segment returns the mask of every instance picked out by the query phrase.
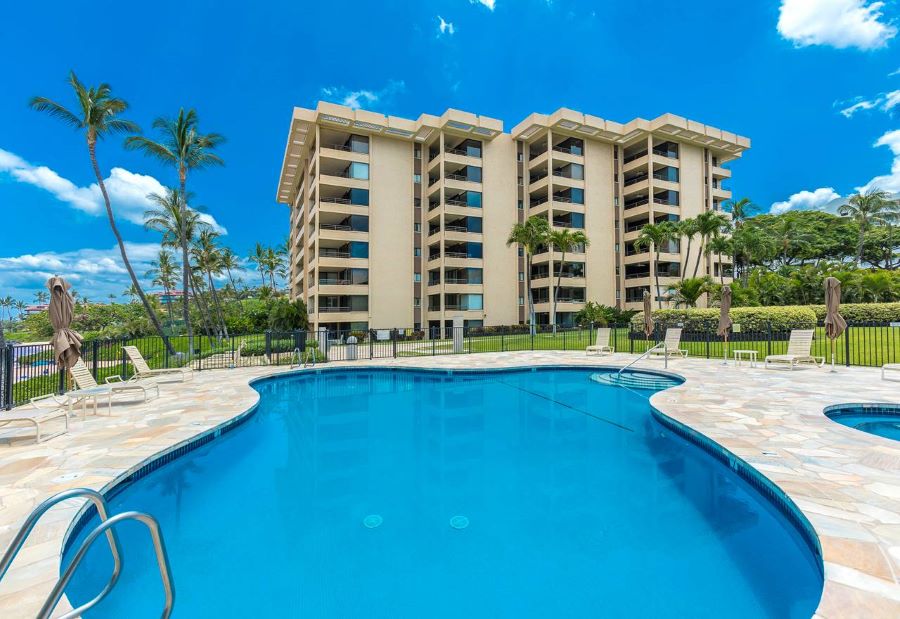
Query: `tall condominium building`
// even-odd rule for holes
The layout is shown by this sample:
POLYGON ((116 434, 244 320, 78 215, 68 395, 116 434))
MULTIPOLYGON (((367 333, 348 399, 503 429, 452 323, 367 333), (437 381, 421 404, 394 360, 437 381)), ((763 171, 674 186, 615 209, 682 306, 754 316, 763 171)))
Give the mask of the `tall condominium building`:
POLYGON ((697 239, 688 247, 675 240, 660 248, 635 248, 633 243, 645 223, 694 217, 707 210, 717 211, 732 194, 721 185, 732 173, 725 165, 751 146, 746 138, 667 113, 651 121, 637 119, 621 124, 562 108, 552 115, 532 114, 506 134, 502 121, 455 110, 409 120, 322 102, 314 110, 294 108, 276 198, 290 207, 290 293, 307 301, 312 324, 335 331, 444 326, 460 315, 468 326, 509 325, 526 321, 526 259, 519 247, 506 245, 512 226, 535 214, 547 218, 552 226, 584 230, 590 242, 565 256, 543 247, 534 257, 530 277, 538 324, 549 322, 557 276, 562 275, 557 301, 557 324, 569 325, 587 300, 624 308, 639 308, 644 290, 662 298, 685 264, 689 277, 699 261, 698 275, 731 276, 730 258, 704 254, 697 239))

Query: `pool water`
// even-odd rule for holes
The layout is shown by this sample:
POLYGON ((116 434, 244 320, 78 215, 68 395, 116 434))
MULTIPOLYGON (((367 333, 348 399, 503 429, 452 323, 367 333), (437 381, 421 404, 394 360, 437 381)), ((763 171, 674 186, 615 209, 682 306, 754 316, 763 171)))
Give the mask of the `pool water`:
MULTIPOLYGON (((160 518, 176 584, 175 617, 431 618, 616 617, 811 617, 822 590, 821 566, 796 528, 767 500, 729 468, 665 428, 651 414, 648 391, 601 384, 590 378, 597 370, 537 369, 473 373, 383 370, 334 370, 280 377, 255 384, 262 397, 257 412, 242 425, 127 486, 110 500, 113 511, 144 510, 160 518)), ((88 617, 159 617, 163 594, 145 530, 128 522, 120 528, 126 564, 116 590, 88 617)), ((112 569, 107 546, 97 543, 66 592, 75 603, 83 603, 101 589, 112 569)))
POLYGON ((826 411, 826 415, 836 422, 851 428, 886 438, 900 441, 900 405, 880 404, 882 405, 849 405, 832 407, 826 411))

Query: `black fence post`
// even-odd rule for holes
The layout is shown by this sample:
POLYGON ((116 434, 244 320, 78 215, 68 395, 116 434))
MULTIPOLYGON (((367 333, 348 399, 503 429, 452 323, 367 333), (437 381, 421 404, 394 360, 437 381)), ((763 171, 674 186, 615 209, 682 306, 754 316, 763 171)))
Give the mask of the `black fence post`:
POLYGON ((92 364, 91 370, 95 380, 98 378, 98 366, 99 344, 98 340, 94 339, 91 343, 91 348, 92 364))
POLYGON ((710 346, 711 344, 710 339, 711 339, 709 330, 706 330, 705 334, 706 338, 706 358, 709 359, 710 357, 710 346))
POLYGON ((374 348, 375 330, 370 329, 368 334, 369 346, 369 358, 371 361, 374 357, 374 348))
POLYGON ((397 329, 392 329, 391 332, 392 348, 392 352, 393 358, 397 358, 397 337, 398 333, 397 329))
POLYGON ((767 356, 772 354, 772 338, 773 336, 771 326, 771 322, 767 320, 767 356))
POLYGON ((265 355, 268 360, 271 360, 271 332, 266 330, 265 335, 265 355))
POLYGON ((127 371, 127 364, 126 357, 124 351, 124 347, 127 342, 127 338, 123 338, 119 341, 118 350, 118 354, 120 355, 121 371, 120 376, 124 379, 128 377, 126 375, 127 371))
POLYGON ((629 340, 630 348, 630 353, 633 354, 634 352, 634 332, 633 325, 629 323, 627 334, 629 340))
POLYGON ((2 392, 2 398, 0 398, 0 407, 4 408, 8 410, 12 408, 14 399, 13 394, 13 367, 15 354, 13 344, 7 343, 5 347, 0 352, 3 356, 3 363, 0 363, 0 367, 2 367, 2 376, 0 376, 0 392, 2 392))
POLYGON ((501 336, 501 352, 505 352, 505 335, 501 330, 500 338, 501 336))
POLYGON ((845 352, 845 364, 848 368, 851 364, 850 354, 851 350, 850 343, 850 338, 851 326, 848 322, 848 324, 843 335, 844 336, 845 352))

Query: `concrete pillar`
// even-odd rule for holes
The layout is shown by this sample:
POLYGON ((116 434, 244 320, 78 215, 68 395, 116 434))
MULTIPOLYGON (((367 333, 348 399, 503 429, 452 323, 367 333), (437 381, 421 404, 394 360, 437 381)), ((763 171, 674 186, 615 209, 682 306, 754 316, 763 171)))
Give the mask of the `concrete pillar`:
POLYGON ((462 316, 453 316, 453 353, 464 353, 464 320, 462 316))

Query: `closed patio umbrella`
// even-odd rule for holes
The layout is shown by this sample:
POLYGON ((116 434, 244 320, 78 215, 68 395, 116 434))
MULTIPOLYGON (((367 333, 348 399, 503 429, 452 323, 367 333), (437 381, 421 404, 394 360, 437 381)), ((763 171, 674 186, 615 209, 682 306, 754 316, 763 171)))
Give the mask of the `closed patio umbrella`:
POLYGON ((58 367, 62 370, 70 369, 79 358, 81 346, 83 339, 81 335, 69 328, 73 318, 74 300, 68 291, 70 286, 63 278, 56 276, 50 278, 47 283, 50 294, 48 313, 54 332, 51 341, 58 367))
POLYGON ((649 292, 645 291, 643 294, 643 329, 647 340, 653 333, 654 329, 654 325, 652 317, 652 307, 651 296, 649 292))
POLYGON ((724 356, 723 363, 727 365, 728 351, 728 335, 733 322, 730 316, 730 310, 732 302, 732 292, 729 285, 724 285, 722 289, 720 305, 720 313, 717 331, 717 334, 724 339, 724 356))
POLYGON ((847 324, 844 318, 840 315, 839 311, 841 296, 841 283, 836 277, 828 277, 825 281, 825 298, 826 306, 825 329, 826 335, 831 341, 831 351, 832 371, 835 371, 834 341, 838 337, 845 331, 847 324))

